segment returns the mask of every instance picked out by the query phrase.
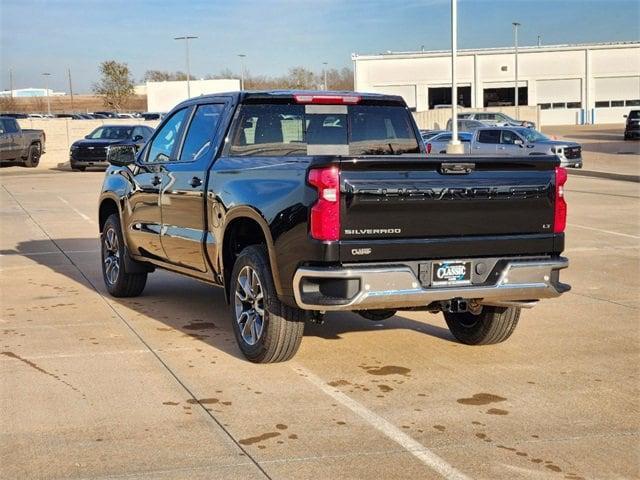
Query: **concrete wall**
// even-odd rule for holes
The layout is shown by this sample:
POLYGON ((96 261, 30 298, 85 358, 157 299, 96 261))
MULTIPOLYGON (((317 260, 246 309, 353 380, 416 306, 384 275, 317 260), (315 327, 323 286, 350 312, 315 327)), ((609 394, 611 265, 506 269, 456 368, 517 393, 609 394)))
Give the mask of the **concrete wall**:
MULTIPOLYGON (((437 129, 435 130, 445 129, 448 121, 452 116, 452 109, 436 109, 414 112, 414 117, 420 129, 437 129)), ((539 109, 535 107, 524 106, 519 108, 517 113, 515 107, 501 107, 482 109, 459 109, 459 113, 478 111, 484 111, 501 112, 513 118, 535 122, 537 126, 540 124, 539 109)))
MULTIPOLYGON (((148 112, 169 112, 174 106, 188 98, 186 81, 168 81, 166 82, 146 82, 146 88, 148 112)), ((192 97, 208 94, 220 93, 240 90, 240 80, 234 79, 216 79, 212 80, 194 80, 190 81, 190 92, 192 97)))
POLYGON ((46 167, 54 167, 63 166, 69 159, 69 151, 71 144, 77 140, 81 139, 98 127, 106 124, 117 125, 143 124, 155 128, 159 122, 130 119, 81 120, 61 119, 19 119, 18 121, 21 127, 27 129, 40 129, 44 130, 46 136, 45 145, 46 151, 41 160, 41 164, 46 167))

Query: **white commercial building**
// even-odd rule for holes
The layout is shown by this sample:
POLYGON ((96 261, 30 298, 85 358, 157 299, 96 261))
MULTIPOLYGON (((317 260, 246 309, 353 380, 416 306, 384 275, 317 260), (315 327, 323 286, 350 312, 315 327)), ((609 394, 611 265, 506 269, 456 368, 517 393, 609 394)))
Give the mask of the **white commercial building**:
MULTIPOLYGON (((631 109, 640 107, 640 42, 518 47, 518 97, 520 105, 538 106, 540 110, 540 123, 547 124, 620 123, 624 121, 623 115, 631 109)), ((418 111, 433 109, 437 105, 451 105, 451 51, 421 51, 417 52, 391 52, 375 55, 352 54, 356 90, 397 94, 403 96, 409 106, 418 111)), ((509 48, 459 50, 457 64, 458 104, 471 108, 487 108, 514 105, 515 93, 515 49, 509 48)))
POLYGON ((56 92, 51 89, 39 88, 24 88, 20 89, 0 91, 0 97, 11 97, 20 98, 35 97, 58 96, 63 96, 67 94, 64 92, 56 92))
MULTIPOLYGON (((188 98, 187 81, 167 81, 163 82, 146 82, 147 110, 150 112, 167 112, 180 102, 188 98)), ((240 90, 240 80, 236 79, 214 79, 210 80, 191 80, 189 84, 190 96, 194 97, 202 95, 234 91, 240 90)))

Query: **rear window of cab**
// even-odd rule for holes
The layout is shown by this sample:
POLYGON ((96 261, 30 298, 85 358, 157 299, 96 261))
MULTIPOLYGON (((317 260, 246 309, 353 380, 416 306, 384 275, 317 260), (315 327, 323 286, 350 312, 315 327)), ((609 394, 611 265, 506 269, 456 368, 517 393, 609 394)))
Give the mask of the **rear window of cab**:
POLYGON ((401 106, 349 105, 317 105, 271 104, 266 103, 241 105, 229 152, 233 156, 294 156, 317 155, 348 155, 353 156, 376 155, 395 155, 420 153, 418 143, 408 110, 401 106))

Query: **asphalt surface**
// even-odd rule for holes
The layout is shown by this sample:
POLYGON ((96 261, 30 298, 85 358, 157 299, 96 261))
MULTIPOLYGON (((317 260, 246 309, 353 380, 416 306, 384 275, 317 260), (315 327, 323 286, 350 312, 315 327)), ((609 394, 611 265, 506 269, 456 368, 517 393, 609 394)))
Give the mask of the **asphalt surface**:
POLYGON ((569 215, 566 253, 572 264, 560 277, 574 287, 570 293, 524 312, 513 336, 501 345, 474 348, 455 343, 440 314, 402 313, 382 323, 369 322, 353 314, 330 313, 323 326, 308 325, 299 354, 291 363, 255 366, 242 358, 233 338, 229 315, 221 290, 168 272, 153 273, 141 298, 110 299, 102 284, 98 247, 96 202, 103 174, 99 172, 76 173, 13 167, 0 170, 0 416, 0 477, 4 479, 42 478, 241 479, 391 479, 470 478, 493 479, 631 479, 640 477, 639 434, 640 191, 637 183, 571 176, 567 188, 569 215))

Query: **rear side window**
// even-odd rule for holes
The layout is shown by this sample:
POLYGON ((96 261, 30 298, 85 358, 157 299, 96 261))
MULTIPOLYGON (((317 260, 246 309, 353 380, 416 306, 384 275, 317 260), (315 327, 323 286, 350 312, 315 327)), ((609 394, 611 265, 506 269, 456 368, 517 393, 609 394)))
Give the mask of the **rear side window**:
POLYGON ((197 161, 208 152, 211 146, 211 142, 217 129, 224 106, 223 104, 208 104, 198 106, 189 126, 184 142, 180 156, 178 160, 184 162, 197 161))
POLYGON ((231 142, 230 154, 237 156, 344 155, 388 155, 420 152, 417 140, 410 118, 410 113, 403 107, 376 106, 314 105, 248 104, 242 106, 237 121, 237 127, 231 142))
POLYGON ((500 130, 480 130, 478 136, 478 142, 488 144, 496 144, 500 143, 500 130))

